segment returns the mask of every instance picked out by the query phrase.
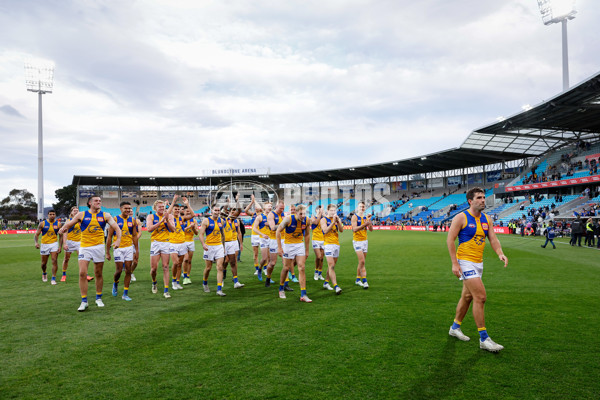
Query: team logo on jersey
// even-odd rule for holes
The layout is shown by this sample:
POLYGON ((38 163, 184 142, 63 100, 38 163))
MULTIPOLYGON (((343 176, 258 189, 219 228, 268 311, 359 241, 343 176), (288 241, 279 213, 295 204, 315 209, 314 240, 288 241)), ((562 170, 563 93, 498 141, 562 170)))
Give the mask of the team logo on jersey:
POLYGON ((476 224, 471 223, 467 225, 469 226, 467 227, 472 228, 476 228, 476 224))
POLYGON ((482 227, 484 230, 488 230, 489 228, 487 223, 482 223, 482 227))
POLYGON ((91 217, 88 217, 84 218, 84 221, 90 221, 91 219, 91 217))
POLYGON ((480 245, 484 244, 485 240, 485 236, 476 235, 473 237, 473 241, 478 245, 480 245))

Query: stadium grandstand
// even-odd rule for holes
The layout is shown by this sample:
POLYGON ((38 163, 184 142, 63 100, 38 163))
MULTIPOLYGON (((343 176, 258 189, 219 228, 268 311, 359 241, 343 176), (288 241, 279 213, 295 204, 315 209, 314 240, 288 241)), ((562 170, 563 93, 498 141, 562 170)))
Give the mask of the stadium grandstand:
POLYGON ((319 206, 333 203, 338 205, 340 214, 347 223, 358 201, 363 200, 380 224, 425 225, 444 225, 457 213, 467 208, 465 193, 469 187, 479 186, 486 189, 488 212, 502 226, 518 220, 522 223, 533 220, 543 213, 554 218, 567 218, 596 209, 600 212, 600 176, 597 170, 600 159, 600 72, 566 91, 527 110, 474 130, 459 147, 416 157, 377 164, 326 170, 288 173, 271 173, 249 169, 233 170, 219 170, 215 173, 189 177, 158 177, 74 176, 72 184, 77 186, 79 208, 84 210, 87 197, 95 193, 103 196, 103 209, 117 213, 120 201, 127 200, 138 206, 138 213, 142 216, 152 212, 152 205, 157 199, 169 200, 176 194, 187 196, 197 214, 202 216, 213 202, 231 202, 239 194, 242 207, 249 203, 251 194, 255 194, 260 201, 286 199, 286 208, 295 203, 308 204, 310 214, 319 206))

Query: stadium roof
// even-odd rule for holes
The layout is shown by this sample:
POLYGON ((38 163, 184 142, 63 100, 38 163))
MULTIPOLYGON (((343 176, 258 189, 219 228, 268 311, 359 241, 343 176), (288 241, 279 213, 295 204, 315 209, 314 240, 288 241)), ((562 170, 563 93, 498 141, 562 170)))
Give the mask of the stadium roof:
POLYGON ((209 176, 175 177, 146 177, 74 176, 72 184, 80 186, 200 186, 217 185, 228 182, 232 179, 258 181, 272 184, 338 181, 409 175, 458 169, 497 163, 539 156, 551 150, 571 144, 579 140, 583 140, 594 143, 600 141, 600 72, 574 87, 532 108, 509 117, 499 122, 477 129, 470 134, 460 147, 413 158, 376 164, 336 169, 262 175, 209 176))
POLYGON ((466 139, 460 148, 484 151, 499 151, 524 154, 522 156, 538 156, 554 149, 582 140, 590 142, 596 142, 600 140, 600 72, 574 87, 530 109, 511 116, 493 124, 477 129, 466 139))

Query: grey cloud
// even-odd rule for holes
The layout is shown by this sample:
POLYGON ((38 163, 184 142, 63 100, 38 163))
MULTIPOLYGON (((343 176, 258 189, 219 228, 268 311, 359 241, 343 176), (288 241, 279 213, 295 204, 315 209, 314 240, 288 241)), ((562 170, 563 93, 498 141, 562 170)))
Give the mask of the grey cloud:
POLYGON ((13 107, 9 105, 5 105, 0 107, 0 112, 1 112, 7 115, 25 119, 25 118, 18 110, 13 107))

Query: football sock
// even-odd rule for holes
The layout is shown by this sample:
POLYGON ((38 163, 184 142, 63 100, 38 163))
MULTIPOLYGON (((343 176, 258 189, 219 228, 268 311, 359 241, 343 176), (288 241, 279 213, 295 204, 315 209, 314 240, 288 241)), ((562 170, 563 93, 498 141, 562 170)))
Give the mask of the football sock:
POLYGON ((236 276, 233 277, 233 282, 236 283, 238 282, 238 277, 236 276))
POLYGON ((484 327, 480 328, 478 328, 478 331, 480 335, 480 339, 481 341, 485 341, 489 336, 487 333, 486 328, 484 327))
POLYGON ((97 292, 96 295, 96 300, 101 299, 102 295, 102 292, 97 292))
POLYGON ((128 296, 128 287, 124 287, 123 297, 124 296, 128 296))
POLYGON ((88 303, 86 302, 88 302, 87 297, 88 296, 82 296, 82 302, 88 303))
POLYGON ((301 288, 301 297, 302 297, 306 296, 307 292, 306 294, 306 288, 301 288))
POLYGON ((452 325, 451 329, 459 329, 461 327, 461 323, 463 322, 459 321, 458 321, 455 319, 452 325))

